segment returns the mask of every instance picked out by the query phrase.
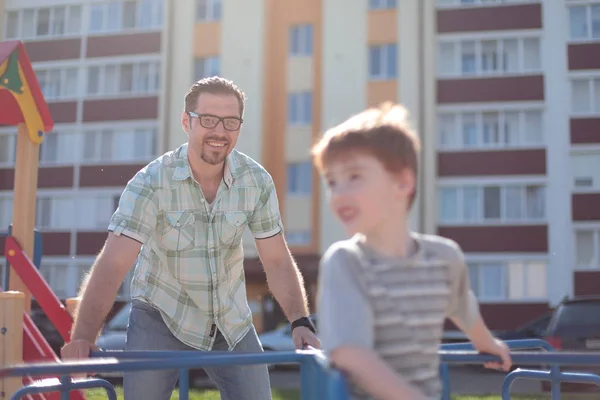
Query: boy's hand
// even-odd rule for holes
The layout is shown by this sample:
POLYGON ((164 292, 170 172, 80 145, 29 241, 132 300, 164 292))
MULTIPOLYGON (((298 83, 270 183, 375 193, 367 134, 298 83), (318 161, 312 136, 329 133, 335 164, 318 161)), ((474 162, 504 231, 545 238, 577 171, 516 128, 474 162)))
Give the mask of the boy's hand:
POLYGON ((292 330, 292 337, 294 345, 297 350, 301 350, 308 346, 312 347, 316 349, 320 349, 320 342, 316 335, 306 327, 302 326, 299 326, 292 330))
POLYGON ((484 348, 478 349, 480 352, 498 356, 502 359, 502 363, 492 362, 483 364, 485 367, 491 369, 502 369, 507 372, 509 371, 512 365, 512 362, 510 354, 510 350, 506 344, 502 341, 498 339, 494 339, 491 345, 484 348))

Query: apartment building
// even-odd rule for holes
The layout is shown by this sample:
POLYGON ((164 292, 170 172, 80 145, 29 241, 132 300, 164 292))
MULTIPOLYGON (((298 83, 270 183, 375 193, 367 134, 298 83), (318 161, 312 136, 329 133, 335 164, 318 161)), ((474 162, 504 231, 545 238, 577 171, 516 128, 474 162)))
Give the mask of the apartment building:
MULTIPOLYGON (((157 155, 165 98, 161 93, 164 70, 163 20, 164 0, 142 0, 93 2, 89 1, 3 0, 2 40, 23 40, 55 123, 55 130, 46 136, 41 146, 36 221, 36 227, 43 232, 44 258, 40 271, 60 298, 76 295, 82 275, 87 271, 105 240, 107 224, 125 184, 137 170, 157 155)), ((0 133, 0 228, 4 231, 11 221, 16 135, 16 127, 2 127, 0 133)), ((127 296, 128 285, 123 285, 119 294, 127 296)))
MULTIPOLYGON (((43 271, 59 295, 70 296, 104 240, 106 223, 124 184, 140 166, 162 151, 176 147, 187 140, 179 125, 184 95, 193 80, 216 74, 236 81, 249 96, 238 148, 263 164, 275 181, 289 244, 305 277, 310 298, 315 299, 319 255, 334 241, 345 235, 327 208, 325 191, 310 164, 309 147, 324 130, 368 106, 390 99, 407 105, 423 143, 419 194, 411 216, 412 228, 425 233, 437 233, 456 240, 465 251, 472 286, 493 329, 511 328, 541 313, 566 296, 600 293, 600 136, 596 133, 600 128, 600 0, 382 0, 296 0, 98 1, 62 1, 54 8, 44 2, 4 0, 5 36, 24 39, 57 124, 57 135, 42 146, 38 224, 46 239, 43 271)), ((282 315, 271 298, 250 234, 244 235, 248 297, 262 327, 271 327, 282 315)), ((14 131, 4 129, 0 138, 0 162, 10 172, 14 131)), ((0 226, 9 222, 10 183, 0 183, 0 226)))

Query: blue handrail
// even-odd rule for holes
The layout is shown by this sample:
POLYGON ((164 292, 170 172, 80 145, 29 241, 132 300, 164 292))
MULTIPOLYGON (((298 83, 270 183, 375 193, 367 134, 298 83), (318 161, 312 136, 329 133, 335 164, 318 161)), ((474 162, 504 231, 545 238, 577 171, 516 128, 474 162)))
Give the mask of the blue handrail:
MULTIPOLYGON (((347 400, 348 390, 344 376, 338 371, 329 367, 328 361, 322 352, 313 349, 290 352, 247 353, 178 351, 110 351, 94 352, 91 359, 79 361, 68 361, 61 363, 27 364, 0 369, 0 376, 61 376, 62 384, 53 385, 48 391, 61 391, 61 395, 68 399, 68 390, 96 385, 106 388, 103 380, 70 381, 68 375, 80 373, 96 373, 103 372, 175 369, 180 371, 179 391, 181 400, 188 400, 189 378, 188 369, 216 366, 260 364, 299 363, 301 370, 302 400, 312 399, 347 400)), ((516 365, 553 365, 550 371, 516 370, 507 375, 502 390, 503 399, 510 399, 510 386, 517 379, 530 379, 547 380, 553 382, 552 399, 560 398, 560 381, 567 381, 600 384, 600 376, 591 374, 559 372, 559 367, 564 365, 595 366, 600 365, 600 352, 553 352, 549 343, 539 340, 535 341, 508 341, 509 346, 514 349, 541 348, 549 352, 520 351, 510 353, 516 365)), ((439 353, 442 364, 480 364, 492 361, 501 361, 495 356, 480 354, 473 350, 470 344, 443 345, 439 353)), ((17 399, 27 393, 39 393, 43 388, 34 384, 21 389, 11 399, 17 399)), ((448 381, 444 380, 444 386, 448 387, 448 381)))

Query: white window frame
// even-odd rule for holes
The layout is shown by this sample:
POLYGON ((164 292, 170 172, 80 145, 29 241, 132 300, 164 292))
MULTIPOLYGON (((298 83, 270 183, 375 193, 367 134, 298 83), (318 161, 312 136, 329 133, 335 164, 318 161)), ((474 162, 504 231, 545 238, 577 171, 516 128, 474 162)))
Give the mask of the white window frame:
MULTIPOLYGON (((59 95, 53 95, 49 93, 44 93, 44 97, 49 101, 58 100, 77 100, 81 95, 81 90, 82 72, 80 66, 72 62, 71 64, 52 67, 46 67, 37 65, 34 71, 41 84, 47 84, 51 81, 50 77, 51 73, 58 70, 60 74, 59 91, 59 95), (74 70, 76 71, 76 78, 75 91, 71 94, 67 94, 68 87, 67 70, 74 70), (42 74, 47 76, 42 80, 42 74)), ((40 90, 44 91, 43 86, 40 90)))
POLYGON ((437 194, 438 202, 436 211, 437 213, 437 226, 488 226, 517 225, 521 226, 526 225, 538 225, 547 223, 548 217, 548 198, 547 177, 525 176, 521 177, 489 177, 489 179, 483 180, 479 177, 475 179, 455 178, 443 178, 439 179, 437 187, 437 194), (526 215, 527 204, 526 189, 529 186, 541 186, 544 191, 544 197, 543 216, 538 218, 533 218, 526 215), (485 187, 500 187, 500 217, 496 219, 484 218, 484 198, 483 191, 485 187), (444 220, 440 212, 442 197, 440 192, 444 189, 457 189, 457 207, 455 220, 444 220), (506 204, 507 188, 516 186, 521 187, 521 204, 522 218, 508 218, 506 204), (473 219, 466 219, 463 215, 465 205, 463 197, 465 187, 477 189, 478 217, 473 219))
POLYGON ((86 12, 86 7, 82 4, 71 4, 53 5, 55 4, 45 7, 16 9, 8 7, 5 11, 5 15, 0 17, 5 25, 2 31, 3 37, 9 40, 41 40, 80 36, 84 33, 83 19, 86 12), (34 29, 37 29, 38 16, 41 9, 50 9, 49 28, 49 33, 42 35, 34 34, 26 37, 23 33, 23 14, 26 10, 35 12, 33 21, 34 29), (53 33, 54 21, 54 14, 58 8, 65 8, 64 33, 53 33), (14 12, 18 13, 17 30, 17 37, 9 37, 8 32, 8 14, 14 12), (72 10, 77 8, 80 10, 79 21, 79 29, 76 31, 70 31, 71 17, 72 10))
POLYGON ((455 8, 475 8, 490 7, 507 6, 524 4, 539 3, 541 0, 498 0, 494 1, 486 0, 473 0, 473 3, 462 3, 461 0, 437 0, 436 4, 438 9, 455 8))
POLYGON ((102 62, 90 63, 85 63, 84 75, 85 79, 84 92, 86 97, 95 99, 120 97, 119 98, 127 97, 156 96, 162 91, 161 66, 161 62, 159 56, 153 56, 151 57, 143 57, 131 58, 131 57, 116 59, 109 59, 102 62), (120 84, 121 71, 124 66, 128 66, 133 63, 132 84, 132 91, 121 91, 120 84), (139 74, 140 67, 147 64, 149 67, 149 88, 146 90, 135 89, 135 79, 139 74), (101 91, 109 86, 105 83, 107 67, 116 67, 115 82, 115 92, 101 91), (89 93, 90 77, 90 69, 96 67, 100 69, 98 83, 99 93, 89 93))
POLYGON ((592 15, 592 6, 596 6, 600 7, 600 3, 599 3, 594 0, 571 0, 566 2, 566 16, 568 35, 568 39, 567 39, 569 43, 581 43, 596 42, 600 41, 600 37, 593 38, 592 15), (587 37, 583 38, 571 38, 571 30, 570 9, 575 7, 585 7, 586 19, 586 23, 589 28, 587 33, 587 37))
POLYGON ((517 30, 519 31, 496 32, 478 32, 476 35, 471 33, 454 33, 439 35, 436 51, 438 61, 436 67, 436 74, 439 79, 486 77, 505 77, 531 75, 537 75, 543 73, 542 64, 542 32, 539 30, 517 30), (497 53, 503 54, 503 40, 517 40, 517 70, 508 72, 501 71, 482 71, 481 67, 482 49, 482 42, 489 41, 498 41, 497 46, 497 53), (462 73, 462 52, 461 47, 463 42, 474 42, 475 46, 475 69, 474 73, 462 73), (539 64, 537 68, 529 69, 525 67, 525 41, 531 39, 538 40, 539 46, 539 64), (449 44, 453 45, 453 52, 454 56, 453 71, 441 71, 439 57, 441 57, 440 50, 442 44, 449 44))
POLYGON ((0 160, 0 168, 8 168, 13 167, 16 161, 16 152, 17 132, 15 127, 4 127, 0 129, 0 136, 5 137, 9 137, 8 141, 10 146, 15 150, 9 152, 8 160, 4 162, 0 160))
POLYGON ((198 23, 214 22, 222 19, 223 7, 223 0, 196 0, 195 5, 195 21, 198 23), (199 12, 199 7, 201 7, 201 4, 206 7, 206 14, 204 17, 200 17, 199 12))
POLYGON ((544 115, 545 109, 543 104, 539 103, 517 103, 509 105, 503 104, 493 104, 472 105, 465 109, 464 105, 437 106, 437 120, 436 125, 437 149, 441 152, 456 152, 507 149, 522 149, 545 148, 546 142, 544 124, 545 124, 544 115), (483 113, 499 113, 499 125, 503 124, 506 113, 518 113, 519 123, 518 132, 519 142, 515 144, 499 145, 500 146, 489 145, 485 145, 481 139, 483 134, 482 123, 483 113), (462 119, 465 114, 475 114, 478 128, 476 134, 478 137, 478 145, 472 146, 467 146, 455 143, 456 144, 444 145, 442 142, 442 120, 443 116, 451 116, 454 120, 454 134, 462 137, 463 133, 462 126, 462 119), (539 135, 540 135, 541 142, 528 142, 526 131, 526 114, 535 112, 540 113, 541 123, 539 135))
POLYGON ((600 222, 578 222, 573 224, 572 238, 574 253, 573 252, 574 261, 573 259, 574 270, 579 271, 596 271, 600 270, 600 222), (579 256, 577 253, 577 232, 592 231, 593 233, 593 265, 589 266, 580 265, 578 261, 579 256))
POLYGON ((309 229, 295 230, 286 230, 285 235, 287 244, 292 247, 298 247, 309 246, 312 242, 312 229, 308 228, 309 229), (302 237, 302 240, 296 240, 297 237, 302 237))
POLYGON ((397 8, 397 1, 399 0, 369 0, 368 5, 368 9, 372 11, 374 10, 378 10, 393 9, 397 8))
POLYGON ((92 1, 86 8, 85 17, 86 15, 86 32, 91 35, 101 35, 107 33, 134 32, 155 31, 163 28, 163 18, 164 0, 129 0, 136 3, 135 27, 124 27, 124 12, 125 0, 113 0, 111 1, 92 1), (92 30, 92 7, 100 7, 102 13, 101 22, 101 27, 97 30, 92 30), (150 9, 151 23, 147 26, 142 26, 142 11, 150 9), (111 18, 109 14, 109 8, 111 4, 118 4, 116 19, 111 18), (113 27, 108 27, 111 23, 116 25, 113 27), (151 1, 150 7, 145 3, 151 1))
POLYGON ((305 57, 313 55, 314 47, 314 26, 310 22, 305 24, 292 25, 289 29, 289 55, 295 57, 305 57), (298 40, 296 49, 294 49, 294 34, 298 40))
POLYGON ((400 56, 400 50, 398 47, 398 43, 394 42, 395 43, 383 43, 375 45, 370 45, 368 49, 368 66, 367 64, 368 79, 371 81, 394 80, 399 76, 400 56), (371 73, 371 48, 380 48, 380 58, 381 70, 379 74, 375 74, 371 73), (390 71, 389 68, 389 49, 394 47, 396 59, 395 62, 396 70, 390 71))
MULTIPOLYGON (((600 145, 591 145, 587 145, 571 146, 571 163, 573 162, 572 157, 590 155, 598 157, 600 160, 600 145)), ((575 176, 575 172, 571 167, 572 174, 572 178, 571 182, 572 186, 572 192, 581 194, 584 193, 597 193, 600 182, 594 182, 594 175, 591 176, 592 182, 592 186, 590 187, 582 185, 581 186, 576 184, 577 176, 575 176)))
POLYGON ((313 91, 300 91, 298 92, 292 92, 288 93, 287 102, 288 100, 287 115, 286 122, 288 126, 309 126, 312 124, 314 117, 313 109, 314 105, 313 91), (296 101, 295 114, 295 118, 292 120, 292 114, 288 111, 292 106, 292 97, 295 97, 296 101), (310 101, 309 108, 306 108, 305 100, 306 96, 310 96, 310 101))
POLYGON ((214 56, 196 57, 194 60, 194 80, 198 80, 207 77, 220 75, 221 65, 220 55, 212 55, 214 56), (199 64, 202 64, 203 73, 202 76, 199 76, 198 71, 199 64), (205 72, 210 71, 208 74, 205 72))
MULTIPOLYGON (((522 279, 525 281, 525 287, 527 287, 527 277, 526 266, 530 263, 544 263, 546 267, 545 273, 546 277, 546 282, 548 282, 548 270, 550 260, 547 253, 519 253, 511 254, 483 253, 465 253, 465 260, 467 264, 502 264, 504 270, 502 276, 502 285, 506 292, 504 297, 478 297, 479 302, 484 303, 530 303, 547 302, 548 288, 545 288, 546 296, 540 297, 527 296, 515 299, 510 299, 510 275, 509 271, 510 263, 518 262, 524 264, 524 275, 522 279)), ((481 286, 481 282, 477 283, 481 286)))
POLYGON ((581 71, 571 72, 569 75, 569 103, 571 116, 579 117, 594 116, 600 116, 600 96, 596 99, 594 82, 597 81, 600 86, 600 71, 595 70, 593 71, 581 71), (590 106, 588 111, 578 111, 574 110, 574 106, 572 86, 574 80, 587 80, 590 99, 590 106))

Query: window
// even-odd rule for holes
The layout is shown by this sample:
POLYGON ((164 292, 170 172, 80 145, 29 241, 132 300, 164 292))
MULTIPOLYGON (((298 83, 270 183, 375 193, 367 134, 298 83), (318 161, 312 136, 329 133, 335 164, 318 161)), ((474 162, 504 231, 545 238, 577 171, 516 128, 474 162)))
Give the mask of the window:
POLYGON ((91 33, 112 32, 134 29, 153 29, 160 28, 163 23, 163 14, 164 0, 111 0, 113 1, 93 3, 90 5, 89 24, 89 29, 91 33))
POLYGON ((5 280, 6 275, 7 273, 7 269, 5 261, 6 260, 0 259, 0 288, 4 291, 8 290, 5 280))
POLYGON ((447 76, 483 76, 513 74, 535 73, 541 71, 541 59, 539 38, 535 37, 522 38, 491 39, 481 40, 444 40, 439 42, 438 49, 438 75, 442 77, 447 76))
POLYGON ((61 195, 46 195, 42 193, 38 197, 36 205, 36 228, 43 230, 53 229, 60 230, 64 230, 71 229, 75 223, 73 212, 75 201, 69 194, 61 195))
POLYGON ((541 300, 547 298, 546 281, 547 265, 545 261, 537 260, 491 260, 468 262, 469 276, 472 290, 479 300, 486 301, 527 300, 541 300))
POLYGON ((308 56, 312 55, 313 49, 313 26, 310 24, 303 24, 290 27, 289 40, 289 51, 292 56, 308 56))
POLYGON ((370 11, 371 10, 386 9, 391 9, 396 8, 396 0, 369 0, 368 6, 370 11))
POLYGON ((40 37, 58 37, 66 35, 81 34, 81 6, 77 5, 71 6, 58 6, 33 9, 25 9, 17 11, 9 11, 6 15, 6 39, 28 39, 40 37))
POLYGON ((8 195, 3 195, 0 199, 0 232, 7 230, 9 225, 12 223, 13 201, 12 194, 8 195))
POLYGON ((495 6, 507 4, 512 4, 535 3, 540 1, 538 0, 437 0, 437 4, 439 8, 454 7, 464 7, 475 6, 479 7, 484 6, 495 6))
POLYGON ((534 185, 513 184, 507 185, 450 186, 446 185, 439 188, 438 219, 441 224, 501 223, 508 224, 533 222, 542 222, 545 218, 545 191, 542 185, 534 185))
POLYGON ((84 132, 82 141, 83 149, 78 153, 83 154, 82 163, 131 162, 144 162, 149 161, 155 156, 156 150, 157 131, 156 128, 151 127, 126 126, 126 127, 89 129, 84 132))
POLYGON ((160 89, 160 63, 157 61, 140 61, 130 63, 95 66, 89 67, 87 75, 87 95, 111 96, 122 94, 138 95, 145 94, 154 94, 160 89))
POLYGON ((42 263, 40 267, 40 273, 55 294, 60 299, 65 299, 74 295, 78 288, 71 285, 69 280, 70 270, 68 262, 59 262, 46 260, 42 260, 42 263))
POLYGON ((543 146, 544 142, 542 122, 542 114, 540 110, 529 110, 525 111, 511 110, 503 110, 501 111, 486 111, 475 113, 443 112, 438 115, 438 141, 440 150, 446 151, 472 149, 496 149, 522 147, 543 146))
POLYGON ((573 114, 582 115, 595 115, 600 114, 600 77, 596 78, 575 78, 571 80, 571 108, 573 114))
POLYGON ((77 97, 79 81, 79 69, 76 67, 68 67, 66 68, 40 69, 36 70, 36 76, 46 99, 50 100, 65 99, 77 97))
POLYGON ((310 125, 312 122, 312 92, 298 92, 288 94, 288 124, 293 125, 310 125))
POLYGON ((575 190, 600 190, 600 152, 588 152, 584 153, 571 155, 571 168, 573 176, 573 184, 575 190))
POLYGON ((377 80, 395 79, 397 75, 397 67, 398 63, 397 56, 397 44, 387 44, 383 45, 369 46, 369 78, 377 80))
POLYGON ((217 76, 220 74, 220 60, 218 56, 209 56, 211 57, 199 58, 195 58, 195 64, 194 68, 195 72, 195 79, 198 80, 206 77, 217 76))
POLYGON ((575 236, 576 260, 576 268, 581 269, 596 269, 600 268, 600 228, 594 229, 575 229, 575 236))
POLYGON ((115 210, 114 205, 114 201, 115 193, 101 193, 103 194, 93 193, 88 194, 86 193, 77 199, 76 210, 77 219, 76 222, 76 228, 84 230, 104 230, 108 227, 111 217, 115 210))
POLYGON ((221 19, 222 9, 222 4, 221 0, 196 0, 196 19, 198 22, 202 22, 217 21, 221 19))
POLYGON ((17 141, 16 132, 2 132, 0 135, 0 166, 12 166, 16 159, 16 145, 17 141))
POLYGON ((574 41, 593 41, 600 40, 600 4, 591 4, 587 5, 569 6, 569 25, 570 39, 574 41))
POLYGON ((56 131, 46 134, 40 148, 40 165, 70 164, 77 161, 78 148, 77 145, 77 136, 74 132, 56 131))
POLYGON ((287 171, 288 194, 295 195, 310 195, 312 192, 312 164, 308 161, 306 162, 292 163, 288 164, 287 171))
POLYGON ((303 246, 310 245, 311 241, 312 235, 310 230, 286 230, 285 235, 286 242, 291 246, 303 246))

